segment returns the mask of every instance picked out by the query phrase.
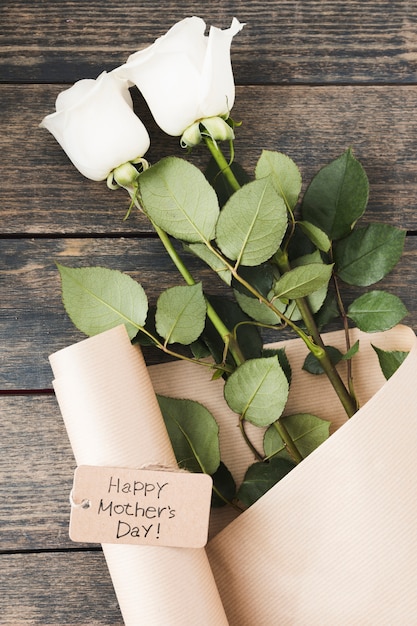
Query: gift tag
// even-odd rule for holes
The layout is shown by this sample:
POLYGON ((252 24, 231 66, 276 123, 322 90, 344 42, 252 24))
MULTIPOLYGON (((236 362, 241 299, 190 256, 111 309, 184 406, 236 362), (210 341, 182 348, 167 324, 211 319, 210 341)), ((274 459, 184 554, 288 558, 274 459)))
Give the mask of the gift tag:
POLYGON ((70 538, 74 541, 100 543, 173 546, 178 547, 199 548, 204 546, 207 542, 212 486, 212 479, 209 475, 178 471, 103 467, 95 466, 79 466, 75 472, 71 500, 70 538))

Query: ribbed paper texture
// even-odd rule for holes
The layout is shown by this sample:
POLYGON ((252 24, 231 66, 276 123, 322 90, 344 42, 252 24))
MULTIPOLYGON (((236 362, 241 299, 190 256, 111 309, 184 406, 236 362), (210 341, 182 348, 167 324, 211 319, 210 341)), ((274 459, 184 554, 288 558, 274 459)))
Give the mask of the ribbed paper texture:
MULTIPOLYGON (((355 416, 254 505, 209 542, 207 551, 231 626, 270 626, 274 624, 305 626, 385 626, 417 624, 417 491, 414 484, 417 473, 417 349, 415 334, 407 327, 399 326, 389 332, 367 335, 353 329, 350 340, 360 342, 360 353, 352 360, 355 383, 362 408, 355 416), (412 351, 395 375, 386 383, 371 343, 385 350, 412 351)), ((225 461, 237 479, 241 480, 243 468, 253 460, 237 437, 237 418, 223 405, 221 384, 210 381, 206 371, 183 364, 150 367, 152 380, 158 393, 172 393, 197 399, 210 407, 220 424, 225 461)), ((307 351, 301 340, 283 342, 292 367, 293 379, 286 413, 310 411, 333 422, 333 431, 347 419, 325 377, 315 377, 300 370, 307 351)), ((332 333, 325 336, 326 343, 344 348, 344 333, 332 333)), ((225 524, 225 520, 214 516, 212 525, 215 533, 225 524)), ((262 435, 258 432, 257 443, 261 449, 262 435)))
MULTIPOLYGON (((122 326, 86 340, 51 355, 50 360, 55 377, 54 388, 72 447, 78 465, 91 465, 135 467, 158 464, 172 467, 176 462, 153 389, 140 351, 131 346, 126 329, 122 326)), ((103 549, 126 626, 168 626, 222 625, 227 623, 219 596, 204 549, 191 549, 105 544, 103 549)))
MULTIPOLYGON (((106 555, 126 624, 162 625, 193 624, 212 626, 269 626, 273 624, 304 626, 385 626, 417 624, 417 492, 414 484, 417 473, 417 339, 411 330, 400 325, 387 333, 368 335, 352 330, 351 341, 360 340, 360 352, 353 360, 356 389, 362 408, 348 423, 325 377, 313 377, 300 369, 307 351, 301 340, 283 342, 294 374, 286 412, 312 412, 331 421, 336 433, 238 519, 234 515, 228 508, 213 513, 207 553, 219 592, 215 588, 203 551, 104 545, 106 555), (388 383, 383 378, 371 343, 385 350, 412 351, 388 383), (226 620, 219 602, 219 593, 228 616, 226 620)), ((126 334, 112 330, 111 340, 99 336, 65 350, 60 354, 75 352, 68 360, 53 355, 57 394, 78 463, 119 464, 173 463, 172 452, 156 407, 152 386, 142 384, 143 362, 135 349, 131 349, 126 334), (97 368, 90 362, 95 351, 97 368), (124 422, 126 413, 135 416, 124 422), (91 377, 90 368, 98 372, 91 377)), ((210 371, 185 362, 148 367, 154 389, 162 394, 199 400, 213 412, 220 426, 222 457, 239 483, 253 458, 238 434, 237 416, 224 405, 222 381, 212 381, 210 371)), ((326 343, 344 348, 343 333, 325 335, 326 343)), ((250 434, 261 450, 263 431, 253 428, 250 434)))

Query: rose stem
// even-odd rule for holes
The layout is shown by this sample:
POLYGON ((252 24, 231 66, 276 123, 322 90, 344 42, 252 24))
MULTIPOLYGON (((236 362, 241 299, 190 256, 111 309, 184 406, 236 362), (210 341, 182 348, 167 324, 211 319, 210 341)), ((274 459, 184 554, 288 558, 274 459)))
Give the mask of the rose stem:
MULTIPOLYGON (((357 404, 355 398, 350 394, 333 364, 327 352, 318 330, 309 306, 306 300, 304 298, 295 300, 308 331, 315 343, 317 348, 316 350, 307 344, 309 348, 315 355, 319 361, 329 380, 335 390, 348 417, 351 417, 357 410, 357 404)), ((205 136, 205 141, 208 148, 223 175, 234 192, 240 189, 240 185, 232 171, 229 164, 217 144, 211 139, 205 136)), ((290 268, 287 260, 285 264, 282 262, 281 271, 288 271, 290 268)), ((286 255, 282 253, 282 258, 286 255)))
POLYGON ((205 142, 208 148, 216 162, 223 176, 224 176, 232 190, 235 191, 239 190, 241 186, 240 185, 232 171, 230 165, 219 148, 216 142, 214 142, 210 137, 205 137, 205 142))
MULTIPOLYGON (((210 303, 206 299, 207 309, 207 315, 225 344, 229 349, 237 365, 241 365, 245 360, 238 344, 233 335, 226 326, 210 303)), ((150 220, 162 243, 187 285, 195 285, 196 282, 173 245, 167 233, 158 226, 151 220, 150 220)))

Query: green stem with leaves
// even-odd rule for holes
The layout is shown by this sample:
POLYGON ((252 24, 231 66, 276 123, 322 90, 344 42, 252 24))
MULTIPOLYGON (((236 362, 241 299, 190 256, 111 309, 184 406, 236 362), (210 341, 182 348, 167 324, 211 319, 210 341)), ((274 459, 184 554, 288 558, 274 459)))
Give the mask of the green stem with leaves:
MULTIPOLYGON (((349 392, 329 356, 321 337, 306 298, 296 299, 296 303, 307 329, 308 336, 296 325, 287 320, 286 321, 297 334, 306 344, 309 349, 319 361, 330 382, 335 390, 348 417, 351 417, 357 410, 357 403, 354 395, 349 392)), ((232 171, 229 164, 217 144, 212 140, 206 137, 206 143, 219 168, 233 191, 240 189, 240 185, 232 171)), ((285 252, 279 251, 276 256, 281 271, 286 272, 291 269, 289 265, 288 258, 285 252)), ((283 317, 264 297, 259 298, 268 306, 274 310, 283 318, 283 317)), ((235 277, 239 280, 239 276, 235 273, 235 277)), ((256 296, 256 290, 251 289, 256 296)), ((248 287, 247 282, 244 286, 248 287)))
POLYGON ((222 174, 229 185, 232 191, 236 191, 240 189, 240 185, 235 176, 230 166, 230 163, 226 159, 215 141, 208 137, 205 137, 205 142, 209 150, 216 162, 222 174))
POLYGON ((295 443, 291 437, 287 429, 281 420, 277 420, 274 424, 274 427, 277 431, 285 446, 287 451, 296 463, 300 463, 303 459, 303 457, 300 453, 295 443))
POLYGON ((179 360, 188 361, 188 362, 197 363, 210 369, 217 370, 223 373, 231 374, 233 371, 231 367, 224 363, 222 364, 218 364, 207 361, 201 360, 197 360, 194 358, 179 353, 168 348, 166 344, 159 341, 158 338, 153 335, 149 332, 143 327, 137 326, 138 331, 140 331, 147 336, 152 341, 156 348, 157 348, 166 354, 171 356, 179 360))
MULTIPOLYGON (((237 365, 242 364, 245 360, 237 341, 233 335, 221 319, 209 301, 206 301, 207 305, 207 315, 213 325, 232 355, 237 365)), ((173 245, 171 240, 165 231, 160 228, 153 222, 151 222, 162 243, 187 285, 194 285, 196 282, 173 245)))
MULTIPOLYGON (((342 298, 340 291, 338 280, 336 275, 333 275, 333 282, 335 289, 337 303, 338 307, 343 323, 345 337, 346 349, 348 352, 351 348, 351 344, 350 340, 348 320, 342 298)), ((352 365, 351 359, 348 359, 347 364, 347 376, 349 389, 352 396, 356 398, 353 382, 352 365)))
POLYGON ((240 507, 237 503, 226 498, 217 487, 213 484, 212 489, 213 491, 221 501, 228 505, 229 505, 239 513, 243 513, 244 509, 240 507))
MULTIPOLYGON (((305 324, 307 331, 318 348, 313 353, 320 363, 329 380, 337 394, 344 409, 349 418, 357 411, 357 403, 355 398, 346 387, 337 370, 331 360, 319 332, 309 305, 305 298, 300 298, 295 300, 296 304, 305 324)), ((286 254, 279 257, 279 268, 284 272, 291 270, 286 254)))
POLYGON ((264 458, 258 451, 248 436, 245 429, 245 419, 243 415, 241 415, 239 421, 239 428, 242 436, 245 442, 254 455, 258 460, 258 461, 262 461, 265 460, 264 458))
MULTIPOLYGON (((207 311, 207 315, 216 330, 222 339, 226 347, 230 352, 234 359, 237 366, 243 363, 245 359, 242 353, 239 345, 234 336, 226 326, 213 307, 206 298, 207 311)), ((167 233, 148 217, 160 240, 171 259, 185 281, 187 285, 195 285, 196 282, 173 245, 167 233)), ((131 206, 135 205, 139 210, 143 210, 140 201, 136 179, 131 185, 122 185, 128 192, 131 198, 131 206)), ((129 214, 131 209, 129 208, 129 214)))

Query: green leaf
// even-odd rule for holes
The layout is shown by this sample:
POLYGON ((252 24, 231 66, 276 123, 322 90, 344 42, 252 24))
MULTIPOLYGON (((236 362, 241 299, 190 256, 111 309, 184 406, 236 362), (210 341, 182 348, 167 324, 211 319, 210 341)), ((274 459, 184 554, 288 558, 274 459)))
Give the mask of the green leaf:
POLYGON ((376 332, 388 330, 400 322, 406 316, 408 312, 401 300, 395 295, 381 291, 372 291, 362 295, 353 302, 349 307, 347 313, 348 317, 352 319, 360 330, 367 332, 376 332))
POLYGON ((279 458, 288 460, 294 462, 293 458, 287 450, 285 443, 279 435, 277 430, 272 423, 264 433, 264 452, 267 459, 275 459, 279 458))
MULTIPOLYGON (((328 280, 324 285, 307 296, 307 300, 311 311, 313 314, 319 311, 324 302, 325 301, 328 289, 328 280)), ((319 250, 314 251, 316 252, 295 259, 292 263, 293 268, 304 266, 315 263, 324 264, 319 250)), ((287 317, 293 321, 298 321, 303 319, 295 302, 292 302, 285 312, 286 317, 287 317)))
POLYGON ((320 263, 312 263, 302 266, 296 267, 282 275, 276 283, 274 287, 274 293, 278 298, 295 299, 308 296, 327 284, 331 276, 333 265, 328 265, 320 263))
POLYGON ((331 245, 331 241, 325 232, 313 224, 307 221, 301 221, 297 222, 300 227, 302 231, 315 246, 320 250, 327 252, 329 251, 331 245))
POLYGON ((277 356, 280 365, 284 372, 289 384, 291 384, 292 376, 292 371, 290 363, 288 357, 286 353, 285 348, 265 348, 262 353, 262 356, 265 357, 277 356))
POLYGON ((349 234, 353 226, 366 209, 369 192, 369 186, 366 174, 361 164, 353 155, 352 150, 348 149, 338 158, 320 170, 312 180, 304 195, 302 206, 302 213, 303 219, 315 225, 325 232, 332 240, 341 238, 349 234))
POLYGON ((248 296, 235 290, 234 292, 236 300, 243 311, 253 319, 263 324, 272 325, 276 325, 282 322, 280 317, 276 313, 263 303, 257 299, 248 296))
POLYGON ((347 237, 335 243, 334 248, 335 271, 342 280, 350 285, 361 286, 369 286, 384 278, 395 266, 402 255, 406 233, 406 231, 387 224, 371 224, 356 229, 347 237))
POLYGON ((89 336, 95 335, 115 327, 121 324, 125 324, 130 340, 134 337, 140 328, 144 326, 148 309, 148 303, 146 295, 141 285, 127 275, 115 270, 100 267, 78 268, 70 268, 57 263, 62 283, 62 296, 65 309, 71 320, 78 329, 89 336))
MULTIPOLYGON (((236 298, 243 311, 255 320, 263 324, 274 325, 282 323, 281 317, 262 302, 252 297, 247 297, 244 291, 240 293, 235 293, 236 298)), ((302 317, 295 301, 288 302, 289 298, 284 297, 283 301, 275 298, 273 303, 275 308, 286 316, 285 317, 294 321, 300 321, 302 317)), ((325 301, 327 293, 327 281, 320 288, 314 291, 307 296, 309 306, 312 313, 316 313, 322 306, 325 301)), ((293 268, 298 267, 315 264, 319 263, 325 267, 321 258, 320 252, 317 250, 311 254, 300 257, 293 261, 293 268)), ((275 294, 275 288, 265 295, 270 302, 275 294)))
POLYGON ((224 463, 221 461, 219 466, 215 473, 212 475, 213 483, 213 489, 211 505, 213 507, 223 507, 227 502, 231 502, 236 496, 236 485, 231 473, 224 463))
MULTIPOLYGON (((305 458, 322 443, 329 437, 330 429, 330 422, 310 414, 301 413, 292 415, 286 416, 280 420, 284 425, 302 457, 305 458)), ((274 423, 265 431, 264 440, 264 452, 268 457, 285 452, 285 446, 274 423)))
POLYGON ((386 351, 371 344, 376 353, 378 357, 381 369, 384 375, 387 380, 391 377, 403 362, 410 352, 406 351, 386 351))
MULTIPOLYGON (((258 329, 254 325, 246 323, 251 320, 241 309, 236 302, 220 296, 210 296, 209 301, 228 329, 233 333, 236 326, 237 340, 240 346, 245 359, 257 358, 261 355, 263 342, 258 329)), ((224 344, 223 340, 215 329, 211 321, 207 318, 204 332, 200 338, 205 342, 216 362, 221 363, 224 357, 224 344)), ((235 364, 228 352, 226 362, 230 364, 235 364)))
POLYGON ((317 246, 314 245, 311 240, 303 231, 299 224, 299 222, 295 222, 295 228, 291 236, 288 241, 288 258, 291 264, 293 259, 310 254, 317 250, 317 246))
POLYGON ((159 341, 163 343, 163 338, 159 336, 156 330, 155 322, 155 318, 156 306, 150 306, 148 310, 146 321, 144 325, 145 332, 140 329, 132 340, 132 344, 138 344, 142 346, 155 346, 155 342, 159 341))
MULTIPOLYGON (((274 274, 273 264, 267 263, 255 266, 241 266, 238 273, 239 277, 244 280, 257 290, 257 292, 266 297, 269 293, 273 284, 274 274)), ((234 288, 241 293, 252 298, 255 297, 250 290, 245 287, 237 278, 233 277, 231 283, 234 288)))
MULTIPOLYGON (((324 373, 324 370, 320 362, 315 355, 309 352, 305 359, 303 364, 302 369, 314 375, 320 375, 324 373)), ((326 346, 326 350, 328 354, 333 365, 335 365, 343 359, 343 355, 340 350, 332 346, 326 346)))
POLYGON ((291 460, 280 458, 274 458, 267 462, 263 462, 255 463, 248 468, 243 481, 238 491, 237 496, 240 501, 247 506, 251 506, 255 502, 267 492, 295 467, 295 463, 291 460))
MULTIPOLYGON (((351 359, 359 351, 359 340, 354 343, 354 345, 344 354, 337 348, 333 346, 326 346, 326 350, 333 365, 337 365, 342 360, 346 361, 351 359)), ((305 359, 302 369, 314 375, 320 375, 324 373, 324 370, 319 360, 310 352, 305 359)))
MULTIPOLYGON (((211 158, 205 171, 205 175, 211 185, 216 191, 219 201, 220 206, 224 206, 224 205, 234 191, 230 187, 225 176, 224 177, 215 159, 211 158)), ((234 160, 230 165, 232 172, 240 185, 242 186, 250 181, 250 178, 239 163, 234 160)))
POLYGON ((215 192, 199 169, 190 163, 180 158, 174 157, 166 157, 142 173, 138 180, 141 200, 145 211, 152 221, 169 234, 181 240, 192 243, 208 241, 214 238, 215 228, 219 213, 218 199, 215 192))
POLYGON ((186 285, 173 287, 166 290, 159 296, 157 303, 157 307, 155 319, 157 332, 169 343, 178 343, 187 345, 193 342, 200 336, 204 329, 207 306, 203 293, 201 283, 190 286, 186 285))
POLYGON ((342 359, 345 361, 352 359, 354 355, 358 353, 359 349, 359 340, 357 340, 349 350, 343 355, 342 359))
POLYGON ((319 330, 323 329, 323 328, 333 320, 339 317, 339 311, 336 299, 334 294, 327 291, 327 295, 323 304, 319 310, 314 316, 315 321, 319 330))
POLYGON ((218 426, 212 414, 201 404, 195 401, 184 399, 176 399, 158 395, 157 397, 178 464, 189 471, 194 472, 202 472, 211 475, 215 473, 220 463, 220 452, 218 434, 218 426))
POLYGON ((185 249, 191 252, 206 263, 212 270, 216 272, 223 281, 230 286, 231 282, 231 273, 223 261, 203 243, 195 243, 193 244, 184 244, 185 249))
POLYGON ((300 172, 296 164, 285 154, 278 152, 263 150, 260 158, 256 166, 255 173, 257 179, 270 178, 276 191, 283 199, 287 206, 291 209, 295 208, 301 190, 302 180, 300 172))
POLYGON ((267 426, 280 417, 287 401, 289 388, 288 382, 276 356, 268 358, 253 359, 245 362, 233 372, 226 382, 224 389, 225 399, 231 409, 256 426, 267 426))
POLYGON ((277 250, 285 233, 287 225, 287 214, 284 201, 278 195, 269 180, 256 180, 246 185, 233 194, 220 213, 216 229, 216 240, 219 247, 225 256, 239 264, 252 266, 261 264, 270 258, 277 250))
MULTIPOLYGON (((343 354, 340 350, 333 346, 326 346, 326 350, 328 354, 333 365, 337 365, 340 361, 345 360, 349 360, 358 352, 359 348, 359 341, 357 341, 350 349, 347 353, 343 354)), ((324 373, 324 370, 319 360, 310 352, 305 359, 302 369, 314 375, 320 375, 324 373)))
POLYGON ((192 354, 195 359, 201 359, 209 357, 211 353, 202 338, 202 334, 199 339, 191 343, 190 347, 192 354))

